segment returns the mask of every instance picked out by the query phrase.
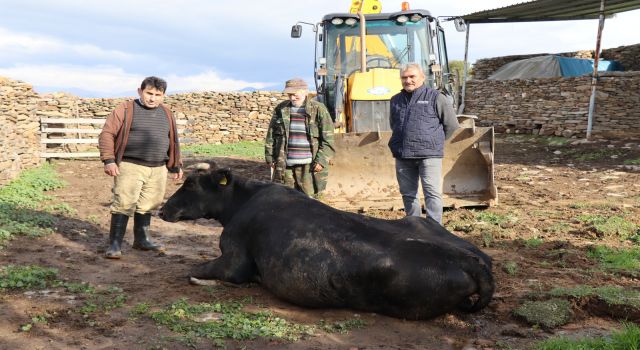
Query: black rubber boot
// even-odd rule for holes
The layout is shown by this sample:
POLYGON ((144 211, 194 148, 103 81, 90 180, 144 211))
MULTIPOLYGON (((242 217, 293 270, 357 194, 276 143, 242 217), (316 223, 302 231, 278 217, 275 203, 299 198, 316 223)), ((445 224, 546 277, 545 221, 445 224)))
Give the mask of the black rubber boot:
POLYGON ((144 214, 134 213, 134 239, 133 248, 140 250, 150 250, 159 252, 163 252, 164 248, 162 245, 153 243, 149 239, 149 230, 151 217, 151 213, 144 214))
POLYGON ((120 259, 121 255, 121 247, 122 243, 126 230, 129 217, 123 214, 112 214, 111 219, 109 241, 110 246, 105 255, 106 258, 115 259, 120 259))

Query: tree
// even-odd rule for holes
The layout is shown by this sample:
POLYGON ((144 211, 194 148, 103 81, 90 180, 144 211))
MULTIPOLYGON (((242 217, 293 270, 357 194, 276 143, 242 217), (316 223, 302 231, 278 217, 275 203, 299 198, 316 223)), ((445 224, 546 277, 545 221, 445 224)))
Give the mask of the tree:
MULTIPOLYGON (((456 74, 458 78, 458 82, 461 83, 464 72, 464 61, 460 60, 450 60, 449 63, 450 70, 451 72, 456 74)), ((472 66, 469 62, 468 65, 467 80, 471 80, 473 74, 472 67, 472 66)))

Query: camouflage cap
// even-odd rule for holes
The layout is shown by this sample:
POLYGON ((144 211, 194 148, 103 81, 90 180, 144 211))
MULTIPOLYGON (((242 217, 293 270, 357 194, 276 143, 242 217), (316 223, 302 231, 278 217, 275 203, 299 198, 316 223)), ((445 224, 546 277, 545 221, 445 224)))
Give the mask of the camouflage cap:
POLYGON ((284 93, 296 93, 297 91, 304 90, 308 90, 308 86, 306 82, 303 79, 299 78, 295 78, 286 81, 285 86, 284 93))

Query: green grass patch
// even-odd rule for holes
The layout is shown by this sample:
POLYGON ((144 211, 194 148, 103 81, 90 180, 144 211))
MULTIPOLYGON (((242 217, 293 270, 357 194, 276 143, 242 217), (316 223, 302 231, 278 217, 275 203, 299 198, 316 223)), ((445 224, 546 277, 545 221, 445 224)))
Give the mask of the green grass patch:
POLYGON ((551 146, 563 146, 568 144, 572 139, 562 137, 554 136, 542 136, 531 134, 520 134, 516 135, 508 135, 503 138, 506 143, 526 143, 535 142, 541 144, 545 144, 551 146))
POLYGON ((636 308, 640 308, 640 291, 630 289, 626 289, 620 286, 610 286, 594 287, 583 285, 579 285, 571 288, 555 288, 549 292, 550 295, 558 297, 563 296, 568 296, 576 298, 580 298, 592 296, 597 297, 610 305, 628 305, 636 308))
POLYGON ((226 144, 213 144, 197 145, 185 146, 183 149, 188 152, 191 152, 197 155, 203 155, 215 157, 228 157, 232 156, 239 157, 256 159, 260 159, 264 158, 264 142, 250 141, 239 141, 241 142, 226 144))
POLYGON ((60 285, 64 287, 68 292, 75 294, 95 294, 96 290, 95 287, 94 287, 87 283, 83 282, 79 283, 75 282, 60 282, 60 285))
POLYGON ((503 267, 503 271, 512 276, 517 274, 519 268, 517 263, 513 261, 508 261, 504 263, 503 267))
POLYGON ((539 137, 535 135, 529 134, 519 134, 517 135, 508 135, 504 137, 504 141, 507 143, 521 143, 534 141, 538 141, 539 137))
POLYGON ((474 213, 474 217, 477 222, 483 222, 494 225, 502 225, 508 223, 513 223, 517 222, 517 217, 510 215, 504 215, 491 212, 487 211, 479 211, 474 213))
POLYGON ((93 288, 81 308, 80 306, 79 312, 86 316, 99 312, 106 313, 114 309, 122 307, 126 301, 127 297, 121 288, 112 286, 107 288, 97 290, 93 288))
POLYGON ((40 314, 36 315, 31 318, 31 322, 24 324, 20 325, 20 331, 25 332, 29 332, 33 327, 34 326, 38 324, 48 324, 49 320, 47 319, 51 317, 51 315, 46 312, 44 314, 40 314))
POLYGON ((224 339, 245 340, 255 339, 259 337, 272 339, 274 338, 295 341, 308 334, 313 334, 314 327, 306 325, 292 323, 274 315, 268 311, 249 312, 243 311, 245 304, 241 302, 225 302, 189 304, 184 298, 173 303, 161 311, 152 312, 150 316, 157 324, 165 326, 175 332, 183 334, 186 338, 199 337, 213 340, 216 346, 224 346, 224 339))
POLYGON ((129 318, 134 320, 138 318, 147 314, 151 308, 151 305, 148 303, 137 303, 129 312, 129 318))
POLYGON ((9 289, 13 290, 22 289, 42 289, 46 288, 55 282, 58 271, 52 268, 46 268, 34 265, 30 266, 21 266, 10 265, 0 268, 0 290, 4 290, 9 289))
POLYGON ((640 158, 636 159, 628 159, 623 162, 626 165, 640 165, 640 158))
POLYGON ((582 210, 587 209, 610 210, 615 210, 619 208, 619 204, 615 203, 605 202, 596 203, 584 202, 577 202, 569 205, 569 208, 582 210))
POLYGON ((563 222, 556 222, 542 229, 546 232, 557 234, 563 233, 567 233, 571 230, 571 226, 569 223, 563 222))
POLYGON ((571 320, 572 314, 571 305, 569 301, 560 299, 549 299, 551 300, 539 301, 527 301, 513 311, 516 316, 521 318, 530 324, 542 327, 548 329, 554 328, 566 324, 571 320))
POLYGON ((458 231, 468 233, 473 232, 474 228, 473 222, 458 220, 454 220, 456 221, 451 221, 446 223, 446 226, 448 230, 453 231, 458 231))
POLYGON ((636 350, 640 349, 640 327, 632 323, 624 323, 622 329, 613 333, 608 336, 589 338, 572 339, 565 337, 561 337, 548 339, 533 346, 531 350, 636 350))
POLYGON ((333 322, 329 322, 322 320, 318 323, 321 329, 328 333, 336 333, 345 334, 354 329, 360 329, 364 328, 367 324, 364 320, 358 319, 352 319, 348 320, 338 321, 333 322))
POLYGON ((486 248, 488 248, 494 246, 495 242, 495 238, 493 233, 488 231, 482 231, 480 237, 481 235, 482 246, 486 248))
POLYGON ((525 247, 530 248, 536 248, 543 244, 544 242, 544 240, 542 238, 534 237, 532 238, 531 238, 523 240, 523 243, 525 247))
POLYGON ((568 144, 571 140, 571 139, 563 137, 551 136, 549 137, 544 137, 543 142, 550 146, 563 146, 568 144))
POLYGON ((37 208, 40 203, 51 198, 42 192, 64 187, 65 183, 59 179, 52 165, 46 164, 40 167, 22 172, 18 178, 7 185, 0 188, 0 203, 11 204, 18 207, 29 208, 37 208))
POLYGON ((612 216, 608 217, 600 215, 583 214, 576 217, 577 220, 591 226, 599 235, 611 237, 616 236, 624 240, 628 239, 636 234, 639 229, 638 225, 625 219, 624 217, 618 216, 612 216))
POLYGON ((583 161, 588 161, 601 160, 606 158, 610 158, 613 156, 622 156, 625 152, 619 149, 615 149, 603 148, 605 149, 593 150, 595 151, 586 152, 582 150, 577 149, 569 151, 568 154, 576 160, 583 161))
POLYGON ((66 214, 73 210, 65 204, 46 204, 52 199, 43 192, 63 187, 65 183, 60 180, 53 166, 47 164, 37 168, 25 171, 15 180, 0 188, 0 246, 17 235, 23 235, 37 237, 48 234, 57 221, 55 214, 66 214))
POLYGON ((638 274, 638 270, 640 269, 640 247, 634 247, 626 249, 622 248, 618 249, 600 245, 589 247, 587 254, 588 257, 598 260, 600 264, 603 268, 617 272, 625 272, 634 275, 638 274))

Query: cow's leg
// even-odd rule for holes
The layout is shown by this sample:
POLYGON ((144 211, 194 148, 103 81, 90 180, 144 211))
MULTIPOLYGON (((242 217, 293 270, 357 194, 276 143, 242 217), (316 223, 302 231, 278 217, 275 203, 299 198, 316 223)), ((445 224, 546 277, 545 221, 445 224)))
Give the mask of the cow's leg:
POLYGON ((229 224, 222 232, 220 238, 220 249, 222 254, 217 258, 208 262, 195 266, 190 273, 190 277, 202 279, 215 279, 237 284, 250 282, 254 280, 257 273, 257 269, 252 255, 249 253, 246 242, 242 239, 245 228, 229 224))
POLYGON ((237 284, 246 283, 255 280, 256 269, 253 260, 247 255, 231 251, 215 259, 196 266, 190 272, 190 277, 194 277, 200 279, 216 279, 237 284))

